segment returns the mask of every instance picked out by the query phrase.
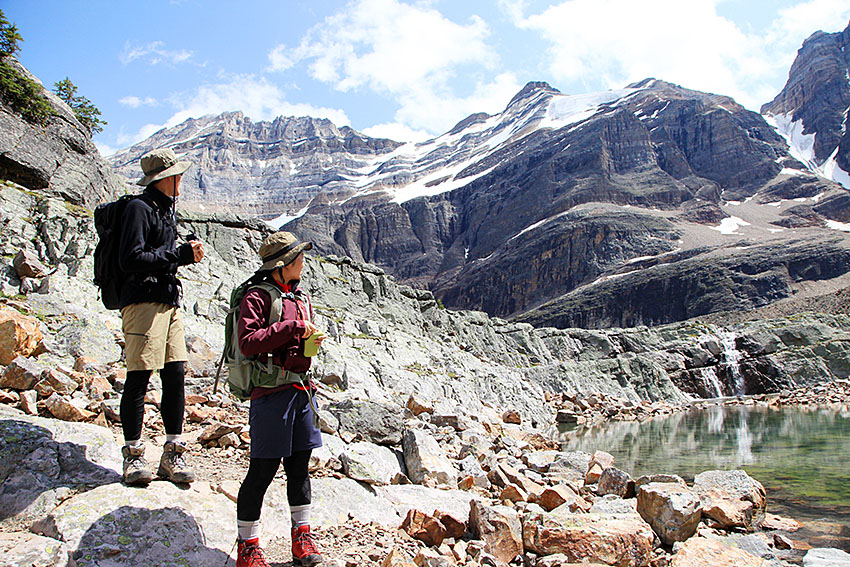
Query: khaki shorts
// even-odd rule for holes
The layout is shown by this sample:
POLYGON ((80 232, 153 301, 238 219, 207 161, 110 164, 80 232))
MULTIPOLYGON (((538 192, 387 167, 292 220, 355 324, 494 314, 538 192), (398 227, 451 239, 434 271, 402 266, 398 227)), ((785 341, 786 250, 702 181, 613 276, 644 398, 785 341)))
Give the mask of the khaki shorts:
POLYGON ((140 303, 128 305, 121 310, 123 331, 125 338, 125 356, 127 371, 146 370, 160 370, 167 362, 184 361, 188 360, 181 310, 176 307, 161 303, 140 303))

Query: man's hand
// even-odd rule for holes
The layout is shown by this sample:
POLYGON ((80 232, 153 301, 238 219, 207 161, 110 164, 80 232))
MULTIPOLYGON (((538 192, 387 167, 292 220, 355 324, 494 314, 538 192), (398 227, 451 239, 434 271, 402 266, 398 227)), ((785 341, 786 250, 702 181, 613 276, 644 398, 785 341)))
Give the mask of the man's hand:
POLYGON ((204 252, 203 243, 197 240, 193 240, 189 242, 192 247, 194 259, 194 262, 197 263, 201 261, 204 256, 204 252))

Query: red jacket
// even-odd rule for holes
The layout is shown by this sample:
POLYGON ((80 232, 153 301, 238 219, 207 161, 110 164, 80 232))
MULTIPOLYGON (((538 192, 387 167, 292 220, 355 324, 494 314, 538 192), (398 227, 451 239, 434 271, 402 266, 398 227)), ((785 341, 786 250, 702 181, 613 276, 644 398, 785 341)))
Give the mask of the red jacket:
MULTIPOLYGON (((281 320, 269 326, 268 321, 272 301, 269 292, 259 288, 253 288, 248 291, 241 301, 238 328, 239 347, 245 356, 257 355, 260 362, 267 362, 267 353, 272 353, 274 364, 292 372, 303 373, 310 369, 311 358, 303 356, 303 336, 305 329, 304 319, 312 320, 312 314, 304 301, 297 301, 284 297, 282 301, 281 320)), ((252 399, 279 389, 255 388, 252 394, 252 399)), ((300 296, 306 298, 306 294, 299 291, 300 296)), ((285 293, 289 290, 281 286, 285 293)))

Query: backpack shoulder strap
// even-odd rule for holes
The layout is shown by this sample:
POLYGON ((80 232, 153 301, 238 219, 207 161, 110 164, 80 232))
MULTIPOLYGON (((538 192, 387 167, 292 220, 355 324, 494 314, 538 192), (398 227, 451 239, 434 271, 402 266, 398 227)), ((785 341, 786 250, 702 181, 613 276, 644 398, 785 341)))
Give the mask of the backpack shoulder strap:
POLYGON ((272 301, 268 322, 268 325, 281 321, 282 311, 283 294, 281 289, 277 285, 264 281, 251 286, 252 288, 256 287, 264 290, 270 294, 272 301))

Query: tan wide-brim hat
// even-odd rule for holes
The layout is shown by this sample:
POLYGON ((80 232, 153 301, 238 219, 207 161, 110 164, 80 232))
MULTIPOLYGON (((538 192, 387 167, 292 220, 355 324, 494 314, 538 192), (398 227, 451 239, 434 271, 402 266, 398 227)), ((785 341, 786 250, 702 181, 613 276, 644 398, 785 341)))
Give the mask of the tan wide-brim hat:
POLYGON ((265 239, 258 252, 263 264, 258 271, 269 271, 290 264, 303 250, 309 250, 313 248, 313 242, 300 242, 291 232, 280 231, 270 235, 265 239))
POLYGON ((182 174, 191 166, 191 162, 185 161, 179 161, 174 151, 169 148, 156 149, 142 156, 140 161, 141 167, 145 176, 137 182, 137 185, 146 186, 159 180, 169 177, 182 174))

